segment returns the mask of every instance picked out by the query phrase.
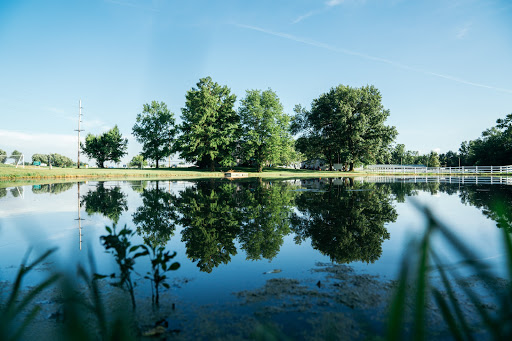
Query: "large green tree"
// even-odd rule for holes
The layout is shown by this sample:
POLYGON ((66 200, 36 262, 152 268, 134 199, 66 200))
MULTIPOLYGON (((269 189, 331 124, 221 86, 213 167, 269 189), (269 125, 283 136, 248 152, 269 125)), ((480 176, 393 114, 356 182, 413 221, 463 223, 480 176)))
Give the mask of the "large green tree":
POLYGON ((336 156, 351 166, 349 170, 353 170, 355 162, 369 163, 375 161, 379 152, 391 143, 397 135, 396 127, 384 125, 390 111, 383 108, 381 95, 378 89, 371 85, 358 88, 353 88, 348 86, 340 85, 331 89, 312 102, 311 110, 307 111, 299 107, 298 113, 296 117, 294 127, 297 132, 302 131, 305 138, 312 139, 319 155, 325 155, 331 168, 336 156))
POLYGON ((208 167, 213 171, 217 163, 226 166, 234 165, 234 153, 240 132, 240 120, 234 108, 236 97, 227 86, 221 86, 209 77, 200 79, 196 86, 187 92, 185 106, 182 110, 182 118, 183 122, 179 128, 181 134, 175 145, 175 151, 179 152, 181 157, 190 162, 195 162, 201 167, 208 167))
POLYGON ((283 107, 276 93, 269 89, 265 91, 257 90, 247 90, 245 98, 241 101, 241 105, 239 111, 243 131, 241 141, 242 156, 245 161, 251 161, 257 168, 260 173, 266 164, 279 164, 288 157, 288 154, 292 152, 293 141, 289 132, 290 117, 283 112, 283 107))
POLYGON ((151 104, 144 104, 142 113, 137 114, 136 122, 132 130, 137 141, 143 145, 142 155, 146 159, 150 159, 156 161, 156 168, 159 168, 159 160, 170 155, 172 150, 172 145, 176 132, 174 114, 170 112, 164 102, 151 101, 151 104))
POLYGON ((97 136, 89 133, 86 137, 85 146, 82 142, 80 144, 82 151, 90 158, 96 159, 97 166, 100 168, 105 168, 104 163, 107 161, 120 162, 121 157, 127 154, 127 146, 128 140, 123 138, 117 126, 117 125, 108 131, 97 136))

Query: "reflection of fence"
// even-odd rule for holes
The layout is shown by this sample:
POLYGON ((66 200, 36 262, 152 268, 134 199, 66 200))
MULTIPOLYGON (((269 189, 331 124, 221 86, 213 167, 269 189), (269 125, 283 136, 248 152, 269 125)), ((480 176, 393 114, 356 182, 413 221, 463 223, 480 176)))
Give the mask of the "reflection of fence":
POLYGON ((370 165, 366 167, 366 170, 374 173, 397 174, 401 173, 404 174, 466 174, 512 174, 512 165, 502 166, 473 166, 451 167, 417 167, 411 166, 389 165, 370 165))
POLYGON ((461 184, 495 184, 512 185, 512 177, 486 176, 414 176, 378 176, 356 177, 355 180, 372 183, 438 183, 461 184))

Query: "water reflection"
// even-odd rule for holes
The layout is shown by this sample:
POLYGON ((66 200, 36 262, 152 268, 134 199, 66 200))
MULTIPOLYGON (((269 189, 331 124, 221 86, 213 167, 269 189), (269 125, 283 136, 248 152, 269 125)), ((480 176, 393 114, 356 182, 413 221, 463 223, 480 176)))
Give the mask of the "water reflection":
POLYGON ((195 262, 201 271, 211 272, 213 268, 223 263, 228 264, 232 255, 238 254, 234 241, 240 232, 241 213, 236 204, 238 193, 237 186, 232 183, 213 181, 200 181, 194 187, 190 187, 180 192, 180 196, 175 198, 175 204, 180 215, 178 222, 183 226, 182 239, 186 246, 187 256, 195 262))
POLYGON ((6 196, 7 194, 7 189, 5 188, 0 188, 0 198, 2 198, 6 196))
MULTIPOLYGON (((142 204, 132 213, 132 220, 137 232, 149 247, 165 246, 174 237, 177 227, 181 227, 181 240, 185 245, 187 257, 194 262, 201 272, 211 272, 221 264, 228 264, 239 251, 243 251, 247 260, 273 259, 278 255, 286 236, 291 235, 297 245, 306 242, 336 263, 347 263, 358 261, 372 263, 379 259, 383 252, 382 243, 391 237, 386 225, 396 221, 397 213, 393 202, 405 202, 406 198, 424 191, 433 195, 440 193, 459 194, 462 203, 481 208, 485 215, 498 222, 498 226, 510 226, 512 215, 508 210, 500 211, 500 205, 512 205, 512 193, 506 185, 481 185, 435 181, 428 179, 406 179, 385 183, 366 178, 362 182, 350 178, 281 181, 230 181, 215 179, 190 182, 179 190, 164 182, 132 181, 126 182, 141 196, 142 204)), ((121 214, 127 210, 127 197, 118 186, 110 188, 103 183, 98 183, 95 189, 84 195, 81 201, 89 214, 99 213, 117 223, 121 214)))
POLYGON ((85 204, 86 212, 90 215, 95 213, 99 213, 113 221, 113 223, 117 223, 123 211, 128 210, 126 195, 122 192, 120 187, 116 186, 108 189, 103 182, 97 183, 96 189, 90 191, 82 197, 82 204, 85 204))
POLYGON ((496 221, 498 227, 507 229, 507 232, 512 233, 512 210, 510 209, 512 206, 512 192, 508 186, 500 185, 485 185, 483 186, 467 186, 461 188, 459 194, 462 203, 477 207, 482 210, 482 213, 487 217, 495 221, 496 221))
POLYGON ((390 235, 384 224, 396 221, 397 214, 392 204, 392 193, 389 187, 376 184, 354 182, 350 179, 335 182, 331 178, 325 182, 319 182, 319 187, 314 191, 301 191, 295 201, 298 212, 292 216, 293 230, 296 234, 295 240, 299 243, 310 237, 312 246, 338 263, 348 263, 354 261, 375 262, 382 253, 382 244, 385 239, 389 239, 390 235))
POLYGON ((262 258, 270 260, 274 258, 278 253, 284 241, 284 237, 290 233, 290 219, 293 209, 296 192, 291 190, 297 187, 285 182, 260 182, 256 184, 253 183, 240 186, 241 198, 239 205, 242 218, 239 239, 241 246, 245 251, 248 259, 253 260, 258 260, 262 258))
POLYGON ((72 188, 74 184, 74 183, 70 182, 72 183, 55 183, 51 184, 33 185, 32 188, 32 192, 36 194, 49 193, 54 194, 58 194, 66 191, 72 188))
POLYGON ((141 195, 144 203, 139 207, 133 215, 133 222, 137 228, 137 233, 143 237, 146 244, 155 247, 159 245, 165 245, 173 235, 176 227, 175 223, 177 219, 176 210, 173 204, 174 196, 159 187, 159 182, 156 182, 156 187, 151 189, 146 189, 147 183, 146 182, 135 188, 142 189, 141 195))
POLYGON ((16 198, 19 197, 24 198, 24 188, 22 187, 12 187, 10 191, 12 196, 16 198))

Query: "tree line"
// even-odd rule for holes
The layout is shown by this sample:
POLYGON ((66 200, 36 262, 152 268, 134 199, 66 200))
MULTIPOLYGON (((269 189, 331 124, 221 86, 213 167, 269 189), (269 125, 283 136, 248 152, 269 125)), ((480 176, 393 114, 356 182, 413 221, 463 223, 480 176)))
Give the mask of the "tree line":
MULTIPOLYGON (((271 90, 247 90, 237 109, 235 109, 236 97, 227 86, 216 83, 209 76, 202 79, 185 94, 185 105, 181 110, 182 124, 177 125, 174 116, 165 103, 156 101, 143 105, 143 110, 137 116, 131 133, 142 146, 140 155, 133 158, 131 164, 143 167, 145 160, 153 160, 159 168, 159 161, 177 152, 182 159, 213 171, 217 166, 228 167, 243 165, 255 167, 260 173, 266 166, 287 165, 310 158, 326 158, 332 171, 333 162, 346 163, 352 171, 355 163, 375 162, 380 152, 388 147, 397 135, 396 128, 384 125, 390 111, 383 108, 380 92, 373 86, 358 88, 340 85, 312 102, 310 111, 298 105, 293 116, 286 114, 277 94, 271 90), (296 141, 293 135, 299 136, 296 141)), ((80 149, 90 158, 95 159, 98 167, 103 168, 106 161, 120 162, 121 157, 126 156, 127 142, 116 127, 99 135, 88 134, 80 149)))

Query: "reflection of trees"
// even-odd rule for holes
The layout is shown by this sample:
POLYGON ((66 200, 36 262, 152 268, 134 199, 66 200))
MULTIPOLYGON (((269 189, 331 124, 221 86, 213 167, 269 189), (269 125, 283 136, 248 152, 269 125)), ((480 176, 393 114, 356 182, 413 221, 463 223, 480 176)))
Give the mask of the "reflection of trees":
POLYGON ((263 258, 270 260, 276 256, 279 251, 284 239, 284 236, 290 233, 290 218, 294 196, 295 192, 291 191, 288 184, 284 182, 275 182, 273 183, 260 183, 256 185, 253 182, 248 188, 244 188, 242 196, 243 200, 240 208, 242 213, 242 229, 239 236, 239 240, 247 254, 247 259, 257 260, 263 258))
POLYGON ((141 193, 145 190, 148 184, 148 181, 146 180, 129 180, 131 181, 127 181, 130 185, 132 189, 136 192, 141 193))
POLYGON ((99 213, 112 220, 115 224, 118 222, 119 218, 123 211, 127 210, 127 204, 126 195, 122 192, 120 187, 106 188, 103 182, 100 182, 94 191, 90 191, 82 197, 81 205, 85 204, 86 212, 90 215, 95 213, 99 213))
POLYGON ((172 202, 174 199, 171 194, 163 190, 159 189, 157 181, 157 187, 153 189, 144 189, 142 193, 143 204, 137 210, 133 215, 133 221, 137 228, 137 233, 143 236, 145 243, 154 247, 158 245, 165 245, 170 239, 174 233, 175 229, 174 223, 177 217, 172 202))
POLYGON ((188 257, 196 262, 201 271, 211 272, 213 268, 223 263, 227 264, 237 252, 234 241, 240 230, 240 220, 239 213, 235 204, 236 187, 233 183, 207 182, 198 182, 194 188, 188 188, 181 192, 181 196, 175 200, 180 214, 179 221, 184 228, 181 239, 186 243, 188 257))
POLYGON ((440 183, 436 182, 420 183, 422 182, 414 183, 410 183, 404 182, 406 183, 391 183, 387 184, 394 196, 396 201, 400 203, 405 202, 405 198, 409 196, 413 196, 417 195, 419 191, 429 192, 432 196, 433 195, 437 194, 440 189, 440 183))
POLYGON ((22 196, 24 192, 24 188, 20 186, 21 187, 12 187, 10 191, 13 197, 18 197, 22 196))
POLYGON ((0 198, 5 197, 7 194, 7 189, 5 188, 0 188, 0 198))
POLYGON ((466 185, 461 187, 459 195, 462 203, 471 205, 481 209, 483 214, 487 217, 497 222, 497 226, 500 228, 505 228, 508 232, 512 233, 512 210, 509 209, 512 207, 512 189, 506 185, 466 185))
POLYGON ((328 256, 334 261, 341 263, 357 261, 373 262, 379 258, 382 252, 382 244, 385 239, 389 239, 389 233, 384 225, 397 219, 397 213, 391 203, 392 199, 389 187, 385 185, 347 182, 335 185, 331 182, 321 187, 321 191, 311 191, 301 192, 296 199, 296 205, 299 212, 293 215, 292 219, 293 229, 297 234, 296 239, 299 243, 307 238, 311 238, 312 246, 328 256))
POLYGON ((54 184, 34 185, 32 188, 32 192, 36 194, 46 193, 57 194, 64 192, 72 188, 75 183, 52 183, 54 184))
POLYGON ((181 192, 181 196, 175 199, 175 204, 180 214, 179 221, 184 228, 181 239, 186 243, 188 257, 197 262, 197 266, 203 271, 209 272, 222 263, 227 264, 237 252, 235 240, 239 240, 249 259, 273 258, 278 252, 283 242, 283 236, 289 233, 289 219, 294 193, 289 191, 289 185, 285 183, 204 181, 197 183, 196 187, 188 188, 181 192))

